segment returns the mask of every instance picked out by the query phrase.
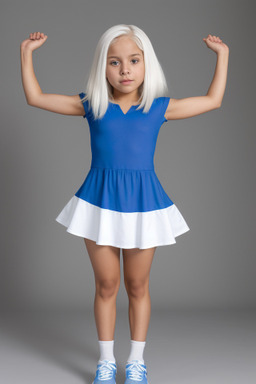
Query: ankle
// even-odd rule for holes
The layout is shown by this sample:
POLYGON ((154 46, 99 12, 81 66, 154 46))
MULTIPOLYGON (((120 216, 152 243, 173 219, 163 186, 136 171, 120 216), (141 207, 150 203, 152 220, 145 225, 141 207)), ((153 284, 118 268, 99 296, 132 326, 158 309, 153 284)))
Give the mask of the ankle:
POLYGON ((104 360, 108 360, 114 363, 116 362, 116 360, 114 356, 114 340, 106 341, 98 340, 99 345, 100 349, 100 355, 99 362, 104 360))
POLYGON ((132 361, 133 360, 138 360, 144 364, 144 361, 143 354, 146 343, 146 341, 140 342, 142 341, 139 341, 131 340, 131 347, 129 356, 127 360, 128 363, 132 361))

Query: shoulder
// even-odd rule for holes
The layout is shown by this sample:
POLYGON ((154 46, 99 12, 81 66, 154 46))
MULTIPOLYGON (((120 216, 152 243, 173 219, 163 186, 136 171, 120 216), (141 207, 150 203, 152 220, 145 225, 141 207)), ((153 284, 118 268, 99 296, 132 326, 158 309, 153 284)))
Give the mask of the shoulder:
POLYGON ((168 96, 160 96, 162 97, 155 98, 153 103, 157 106, 163 108, 167 108, 170 102, 170 97, 168 96))
POLYGON ((159 97, 155 99, 156 105, 158 105, 158 106, 163 114, 165 115, 166 112, 169 107, 169 106, 171 103, 171 98, 168 96, 161 96, 163 97, 159 97))
POLYGON ((77 95, 81 98, 80 99, 82 102, 84 109, 85 115, 84 113, 83 118, 87 117, 89 113, 89 108, 90 110, 88 99, 86 93, 82 92, 81 92, 77 95))

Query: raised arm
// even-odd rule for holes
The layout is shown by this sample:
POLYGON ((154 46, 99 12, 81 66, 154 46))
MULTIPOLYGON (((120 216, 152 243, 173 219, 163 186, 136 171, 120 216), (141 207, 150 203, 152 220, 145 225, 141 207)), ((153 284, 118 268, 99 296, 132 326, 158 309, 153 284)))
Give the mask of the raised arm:
POLYGON ((41 46, 47 40, 47 36, 40 32, 30 33, 30 38, 23 41, 20 46, 21 70, 22 82, 26 99, 28 104, 29 105, 57 113, 67 115, 79 115, 83 116, 85 113, 84 108, 79 95, 74 95, 70 96, 66 95, 52 94, 43 93, 38 82, 34 72, 32 55, 33 51, 41 46))
POLYGON ((165 114, 166 120, 181 119, 192 117, 220 107, 221 106, 226 86, 229 55, 229 49, 227 45, 223 43, 219 37, 208 35, 208 37, 203 39, 208 47, 217 53, 217 59, 215 71, 211 84, 206 95, 179 99, 175 99, 171 98, 165 114))

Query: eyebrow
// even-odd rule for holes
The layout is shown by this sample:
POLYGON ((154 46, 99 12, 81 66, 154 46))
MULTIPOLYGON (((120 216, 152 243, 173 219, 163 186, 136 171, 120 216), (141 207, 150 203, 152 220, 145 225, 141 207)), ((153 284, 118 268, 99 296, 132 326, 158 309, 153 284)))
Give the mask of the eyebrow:
MULTIPOLYGON (((141 56, 141 54, 139 53, 134 53, 136 54, 132 54, 128 57, 135 56, 141 56)), ((120 58, 117 56, 108 56, 108 58, 120 58)))

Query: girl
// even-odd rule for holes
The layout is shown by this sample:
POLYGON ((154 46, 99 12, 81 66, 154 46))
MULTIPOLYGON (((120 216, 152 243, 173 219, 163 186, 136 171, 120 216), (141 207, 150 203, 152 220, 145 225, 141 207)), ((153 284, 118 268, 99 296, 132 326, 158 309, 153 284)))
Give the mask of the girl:
POLYGON ((229 49, 218 36, 210 35, 203 39, 207 46, 217 54, 216 68, 212 82, 206 95, 180 99, 176 99, 166 96, 167 88, 165 77, 150 41, 146 34, 136 26, 120 24, 108 29, 102 36, 97 45, 91 71, 85 91, 72 96, 43 93, 34 74, 32 56, 32 52, 44 44, 48 36, 39 32, 31 33, 29 37, 21 43, 21 66, 23 87, 28 105, 67 115, 79 115, 87 119, 90 129, 92 158, 90 169, 82 185, 55 219, 67 228, 68 232, 84 238, 86 248, 90 258, 95 278, 95 291, 94 312, 100 350, 100 356, 93 384, 114 384, 116 376, 116 361, 114 355, 114 339, 116 315, 116 300, 120 283, 120 250, 122 248, 125 286, 129 299, 129 318, 131 342, 130 352, 126 365, 126 377, 125 384, 147 384, 147 368, 144 362, 143 355, 150 318, 151 304, 149 290, 149 282, 150 270, 156 247, 176 243, 175 238, 190 229, 177 207, 165 192, 155 173, 153 160, 156 142, 160 127, 165 121, 192 117, 219 108, 222 102, 226 85, 229 49))

